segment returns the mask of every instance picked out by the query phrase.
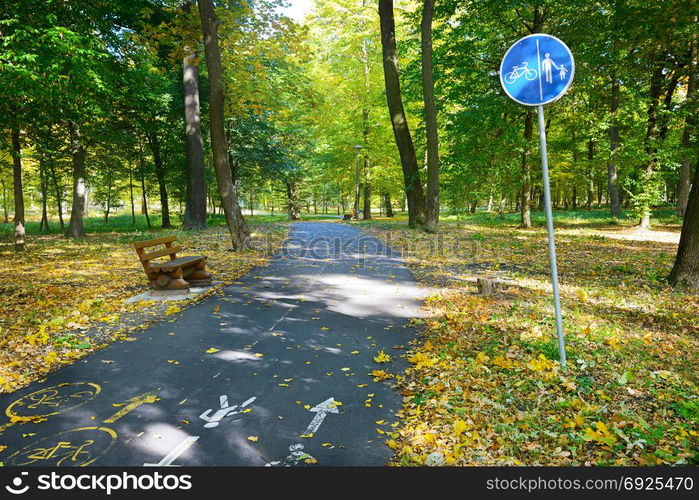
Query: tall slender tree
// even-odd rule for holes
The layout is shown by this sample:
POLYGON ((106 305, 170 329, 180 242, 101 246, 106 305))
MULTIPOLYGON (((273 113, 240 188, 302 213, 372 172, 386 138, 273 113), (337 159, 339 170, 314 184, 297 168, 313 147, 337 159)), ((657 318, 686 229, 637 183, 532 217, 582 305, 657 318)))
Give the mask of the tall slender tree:
POLYGON ((203 145, 201 130, 201 116, 199 96, 199 69, 197 55, 193 49, 186 47, 183 59, 183 87, 184 99, 187 177, 186 202, 183 223, 184 229, 200 229, 205 227, 207 222, 206 203, 206 184, 203 145))
MULTIPOLYGON (((183 49, 182 81, 183 87, 186 159, 186 180, 187 180, 185 209, 183 217, 183 229, 203 229, 207 223, 206 196, 207 192, 204 159, 204 154, 201 127, 201 115, 199 91, 199 60, 193 36, 191 40, 186 38, 183 49)), ((191 2, 187 1, 183 5, 182 10, 188 20, 191 15, 191 2)), ((186 29, 187 38, 189 38, 190 29, 186 29)), ((186 22, 187 28, 191 26, 192 22, 186 22)))
MULTIPOLYGON (((692 143, 692 134, 696 132, 696 118, 692 113, 696 113, 697 105, 697 35, 696 30, 692 35, 688 65, 687 77, 686 106, 688 115, 685 119, 685 124, 682 136, 681 144, 684 149, 677 190, 677 201, 676 212, 679 217, 684 217, 686 210, 691 183, 692 143)), ((698 17, 694 15, 694 24, 696 25, 698 17)))
POLYGON ((369 57, 367 45, 367 39, 362 40, 362 61, 364 80, 364 101, 362 113, 362 130, 364 158, 364 194, 363 219, 367 220, 371 218, 371 163, 369 155, 369 136, 370 130, 369 126, 370 108, 370 76, 369 57))
POLYGON ((408 224, 412 228, 424 225, 426 214, 426 203, 418 169, 416 155, 403 104, 400 84, 395 32, 395 21, 392 0, 379 0, 379 15, 380 19, 384 74, 387 102, 393 128, 396 144, 400 155, 403 172, 405 190, 408 207, 408 224))
POLYGON ((525 113, 525 123, 523 136, 525 142, 521 157, 521 189, 520 206, 521 226, 524 228, 530 228, 532 225, 531 212, 531 164, 530 160, 531 152, 531 142, 533 135, 533 129, 534 113, 529 108, 525 113))
POLYGON ((21 145, 20 138, 20 124, 16 113, 13 118, 11 133, 11 147, 13 163, 14 208, 15 212, 14 219, 15 233, 15 251, 24 251, 25 247, 25 234, 26 232, 25 223, 24 200, 22 174, 21 145))
POLYGON ((240 250, 244 248, 249 237, 250 232, 244 219, 238 201, 236 187, 232 180, 225 134, 224 112, 225 92, 221 61, 221 54, 218 39, 218 30, 220 21, 216 13, 212 0, 198 0, 198 4, 201 21, 209 80, 210 93, 209 100, 209 107, 211 138, 215 170, 219 193, 231 238, 233 249, 240 250))
POLYGON ((611 121, 609 129, 610 151, 610 155, 607 164, 607 172, 608 190, 610 209, 612 217, 619 217, 621 214, 621 206, 619 192, 617 166, 617 161, 616 157, 619 144, 618 121, 617 115, 619 108, 619 97, 620 83, 615 73, 611 79, 611 96, 610 113, 611 121))
POLYGON ((81 129, 78 123, 72 120, 69 122, 70 144, 70 150, 72 159, 73 191, 70 222, 69 223, 66 235, 73 238, 79 238, 85 236, 83 219, 86 206, 86 172, 85 165, 87 152, 81 129))
POLYGON ((170 220, 167 184, 165 176, 165 169, 162 158, 161 153, 160 141, 157 130, 153 129, 148 131, 147 136, 149 146, 151 150, 155 169, 156 177, 158 181, 159 192, 161 204, 161 228, 167 228, 172 227, 170 220))
POLYGON ((434 0, 424 0, 421 25, 421 47, 422 77, 425 123, 427 142, 427 190, 425 231, 434 232, 438 231, 440 206, 439 197, 439 146, 436 105, 435 98, 433 70, 432 23, 434 8, 434 0))

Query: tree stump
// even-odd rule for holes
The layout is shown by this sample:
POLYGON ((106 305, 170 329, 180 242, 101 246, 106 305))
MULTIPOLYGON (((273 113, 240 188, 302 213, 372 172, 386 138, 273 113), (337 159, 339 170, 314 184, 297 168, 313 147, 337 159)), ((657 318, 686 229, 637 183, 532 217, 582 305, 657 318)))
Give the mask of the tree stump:
POLYGON ((479 295, 487 296, 495 293, 501 289, 501 283, 495 279, 489 278, 478 278, 477 283, 478 291, 479 295))

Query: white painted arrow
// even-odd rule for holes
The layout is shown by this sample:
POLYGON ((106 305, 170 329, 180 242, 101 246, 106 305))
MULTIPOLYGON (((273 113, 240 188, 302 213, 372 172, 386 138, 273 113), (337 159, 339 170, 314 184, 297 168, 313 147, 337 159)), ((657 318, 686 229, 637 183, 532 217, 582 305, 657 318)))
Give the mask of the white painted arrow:
MULTIPOLYGON (((309 411, 316 413, 313 419, 301 437, 310 437, 316 433, 328 413, 333 413, 338 414, 337 403, 332 397, 310 409, 309 411)), ((290 445, 289 450, 290 454, 284 460, 268 462, 265 466, 290 466, 297 465, 301 460, 314 458, 304 451, 304 445, 300 443, 290 445)))
MULTIPOLYGON (((199 436, 190 436, 181 442, 169 453, 158 463, 144 463, 143 466, 154 466, 156 467, 171 466, 172 462, 175 460, 193 444, 199 439, 199 436)), ((176 468, 180 465, 175 465, 176 468)))
POLYGON ((309 411, 317 413, 316 414, 304 433, 306 435, 315 434, 327 415, 327 413, 339 413, 334 398, 332 397, 310 409, 309 411))

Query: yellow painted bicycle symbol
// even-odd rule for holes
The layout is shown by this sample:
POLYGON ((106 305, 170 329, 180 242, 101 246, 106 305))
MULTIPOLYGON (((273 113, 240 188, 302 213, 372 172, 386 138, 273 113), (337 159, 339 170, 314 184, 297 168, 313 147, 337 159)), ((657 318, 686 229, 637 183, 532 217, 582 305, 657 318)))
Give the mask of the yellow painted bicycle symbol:
POLYGON ((80 463, 81 459, 89 459, 90 455, 89 447, 94 444, 94 440, 89 439, 79 445, 74 445, 68 441, 60 441, 51 447, 45 448, 37 448, 28 452, 25 456, 29 460, 22 465, 28 465, 31 463, 38 461, 55 460, 55 466, 61 466, 65 460, 69 460, 74 463, 80 463))
POLYGON ((64 431, 54 436, 50 436, 35 442, 16 452, 8 458, 7 465, 16 466, 38 465, 43 466, 87 466, 108 452, 116 442, 117 434, 111 429, 104 427, 87 427, 64 431))
POLYGON ((100 385, 89 382, 79 382, 77 383, 65 383, 39 390, 18 399, 8 406, 5 413, 9 418, 36 417, 47 417, 70 410, 84 404, 95 397, 101 390, 100 385))

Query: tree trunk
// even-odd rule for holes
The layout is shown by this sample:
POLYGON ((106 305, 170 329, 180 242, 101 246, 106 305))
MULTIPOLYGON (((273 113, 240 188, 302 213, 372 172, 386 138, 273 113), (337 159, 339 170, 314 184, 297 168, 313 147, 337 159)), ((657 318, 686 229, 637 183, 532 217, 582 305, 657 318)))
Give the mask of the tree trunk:
POLYGON ((685 150, 680 170, 677 191, 676 213, 678 217, 685 217, 689 191, 691 186, 691 162, 690 155, 691 141, 688 126, 686 126, 682 138, 682 146, 685 150))
POLYGON ((9 222, 9 213, 7 197, 7 188, 4 177, 0 173, 0 184, 2 185, 3 199, 3 223, 6 224, 9 222))
POLYGON ((678 251, 674 265, 669 278, 670 283, 676 287, 699 290, 699 161, 695 172, 692 186, 688 201, 679 244, 678 251))
POLYGON ((297 193, 298 184, 296 180, 292 179, 285 181, 286 190, 287 196, 287 209, 289 220, 295 221, 300 219, 300 207, 298 202, 297 193))
MULTIPOLYGON (((665 65, 661 62, 665 60, 666 52, 661 57, 660 62, 655 64, 650 83, 650 101, 647 113, 647 129, 644 141, 647 161, 644 173, 648 185, 642 186, 642 189, 652 190, 655 187, 650 183, 656 164, 657 143, 655 143, 658 126, 658 109, 660 96, 662 95, 662 84, 664 76, 665 65)), ((649 202, 643 201, 640 210, 640 218, 638 226, 641 229, 650 229, 651 206, 649 202)))
POLYGON ((595 196, 594 185, 594 170, 593 166, 594 152, 594 141, 590 138, 587 145, 588 155, 586 178, 587 195, 586 208, 588 211, 592 210, 593 205, 595 196))
POLYGON ((364 168, 364 189, 363 212, 363 219, 368 220, 372 218, 371 211, 371 177, 369 151, 369 120, 370 112, 369 108, 370 90, 370 72, 368 50, 366 39, 362 41, 362 58, 364 74, 364 98, 365 100, 363 112, 363 130, 364 168))
POLYGON ((129 164, 129 183, 130 199, 131 207, 132 221, 132 225, 136 225, 135 208, 134 197, 133 172, 129 164))
POLYGON ((14 219, 15 230, 14 234, 15 240, 15 251, 19 252, 24 251, 26 234, 22 174, 20 131, 18 120, 15 118, 12 124, 11 137, 13 169, 14 207, 15 212, 14 219))
POLYGON ((616 159, 616 151, 619 145, 618 124, 617 116, 619 105, 619 91, 620 83, 616 75, 612 75, 611 105, 610 107, 611 121, 611 125, 609 129, 610 143, 610 156, 607 165, 608 169, 608 188, 610 204, 610 210, 612 217, 616 218, 621 215, 621 202, 619 194, 616 159))
POLYGON ((85 167, 86 151, 79 125, 75 122, 71 121, 69 124, 70 132, 70 146, 72 158, 73 176, 73 193, 71 211, 71 216, 66 236, 73 238, 79 238, 85 236, 83 220, 85 210, 86 196, 85 167))
POLYGON ((44 152, 39 152, 39 183, 42 206, 42 215, 39 228, 40 232, 50 232, 47 210, 48 196, 48 190, 46 160, 44 152))
POLYGON ((143 158, 143 154, 141 145, 139 143, 139 166, 142 194, 142 212, 145 216, 147 224, 149 230, 151 226, 147 205, 147 194, 145 180, 145 166, 143 158))
POLYGON ((366 155, 364 158, 364 168, 365 176, 364 189, 363 212, 363 219, 368 220, 372 218, 371 211, 371 185, 369 180, 370 174, 370 160, 366 155))
POLYGON ((395 24, 392 0, 379 0, 379 9, 385 85, 388 106, 397 147, 399 151, 403 171, 405 190, 408 206, 408 213, 409 227, 424 226, 426 214, 426 202, 418 170, 416 155, 403 105, 399 78, 398 63, 395 35, 395 24))
MULTIPOLYGON (((572 159, 573 163, 572 168, 574 174, 573 177, 572 199, 573 211, 577 210, 577 192, 576 175, 578 171, 578 154, 576 136, 576 132, 574 128, 571 132, 571 136, 573 144, 572 149, 572 159)), ((543 193, 541 197, 540 196, 539 210, 542 210, 544 206, 543 193)))
POLYGON ((541 190, 537 190, 538 207, 538 210, 543 212, 545 209, 545 198, 544 193, 542 188, 541 190))
POLYGON ((187 172, 187 189, 185 210, 183 218, 183 228, 193 230, 205 228, 207 223, 206 186, 203 144, 201 130, 201 119, 199 95, 199 69, 196 51, 185 46, 185 55, 183 59, 183 78, 187 172))
POLYGON ((107 181, 106 204, 104 214, 104 221, 107 225, 109 221, 110 210, 111 212, 112 190, 113 185, 111 176, 107 181))
POLYGON ((386 217, 392 218, 394 215, 392 207, 390 193, 386 192, 383 196, 384 206, 386 217))
POLYGON ((88 217, 89 217, 89 213, 91 206, 91 188, 86 184, 85 190, 85 194, 84 211, 83 218, 88 217))
POLYGON ((357 155, 355 159, 355 191, 354 204, 353 209, 352 218, 356 220, 359 218, 360 190, 360 162, 359 151, 357 151, 357 155))
MULTIPOLYGON (((685 120, 685 125, 682 137, 683 158, 680 170, 679 179, 677 190, 677 203, 676 212, 679 217, 684 217, 688 199, 688 194, 690 190, 691 168, 691 155, 692 151, 691 136, 696 127, 696 118, 690 115, 685 120)), ((687 110, 696 110, 696 94, 697 62, 696 31, 692 36, 688 73, 688 77, 686 103, 687 110)), ((698 17, 694 16, 695 25, 698 17)))
POLYGON ((212 0, 198 0, 205 49, 210 91, 210 130, 215 169, 219 193, 231 238, 233 250, 240 250, 246 246, 250 233, 238 203, 236 187, 231 178, 227 147, 225 137, 224 111, 225 93, 220 51, 217 36, 220 21, 215 12, 212 0))
POLYGON ((422 78, 425 122, 427 145, 427 187, 426 210, 426 220, 424 228, 427 232, 438 232, 440 204, 439 197, 439 148, 436 106, 434 89, 432 45, 432 22, 434 7, 434 0, 424 0, 421 24, 422 78))
POLYGON ((63 192, 60 185, 58 181, 58 177, 55 170, 55 162, 52 158, 52 160, 49 164, 49 172, 51 176, 55 193, 56 199, 57 211, 59 219, 60 227, 60 231, 63 233, 65 230, 65 225, 63 217, 63 192))
POLYGON ((156 131, 149 131, 147 135, 150 148, 153 155, 156 177, 158 182, 161 207, 161 228, 168 228, 172 227, 170 222, 168 196, 165 175, 165 171, 161 155, 159 139, 156 131))
POLYGON ((521 161, 522 170, 521 187, 521 201, 520 205, 521 221, 521 227, 528 228, 532 227, 531 216, 531 167, 529 163, 529 159, 531 150, 530 146, 533 134, 533 111, 527 110, 525 118, 524 136, 525 144, 521 161))

